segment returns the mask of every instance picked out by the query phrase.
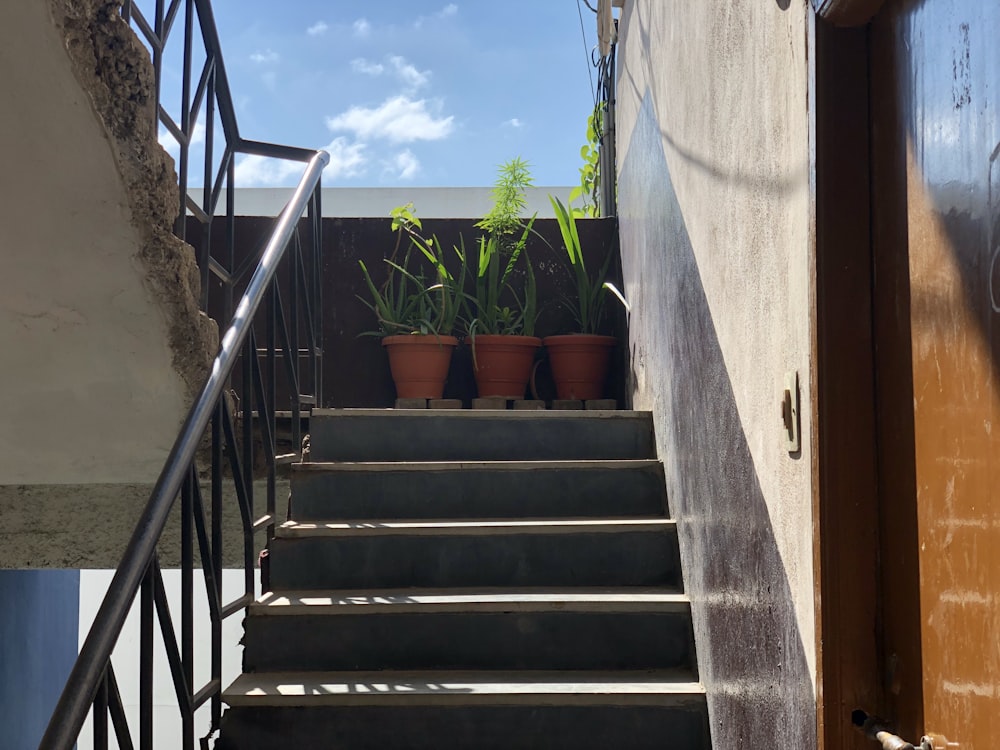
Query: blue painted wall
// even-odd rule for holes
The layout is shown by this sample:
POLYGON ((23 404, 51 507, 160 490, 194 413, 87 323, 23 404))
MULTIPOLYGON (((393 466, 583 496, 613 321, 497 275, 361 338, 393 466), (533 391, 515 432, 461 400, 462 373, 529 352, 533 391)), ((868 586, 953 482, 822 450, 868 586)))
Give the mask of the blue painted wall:
POLYGON ((7 750, 35 750, 76 656, 78 647, 79 589, 79 570, 0 570, 0 724, 4 735, 0 745, 7 750))

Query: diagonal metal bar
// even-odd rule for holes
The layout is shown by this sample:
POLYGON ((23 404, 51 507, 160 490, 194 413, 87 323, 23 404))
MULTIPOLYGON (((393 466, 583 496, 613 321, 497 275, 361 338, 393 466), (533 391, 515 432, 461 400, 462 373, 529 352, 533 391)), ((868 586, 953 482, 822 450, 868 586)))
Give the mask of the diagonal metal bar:
MULTIPOLYGON (((172 0, 171 4, 164 15, 163 27, 161 35, 164 47, 168 41, 171 30, 182 0, 172 0)), ((190 7, 186 10, 190 14, 190 7)))
MULTIPOLYGON (((214 58, 210 57, 205 60, 199 80, 194 92, 190 110, 195 121, 200 113, 201 106, 209 89, 209 82, 214 72, 214 58)), ((212 102, 214 97, 210 95, 208 101, 212 102)), ((208 119, 206 116, 206 130, 208 126, 208 119)))
MULTIPOLYGON (((208 207, 207 212, 210 216, 215 214, 218 202, 221 192, 233 165, 234 156, 234 152, 231 146, 227 142, 212 189, 210 206, 208 207)), ((232 192, 230 189, 227 193, 232 192)))
POLYGON ((203 579, 205 583, 210 616, 214 620, 221 619, 221 602, 217 593, 217 578, 218 574, 212 563, 213 557, 207 530, 207 520, 205 516, 203 499, 199 485, 196 483, 192 493, 194 522, 199 544, 200 559, 202 560, 203 579))
MULTIPOLYGON (((223 59, 221 54, 216 54, 216 88, 220 114, 227 141, 232 144, 240 143, 240 137, 231 93, 223 59)), ((203 39, 206 49, 215 53, 222 49, 210 0, 194 0, 201 29, 203 39)))
POLYGON ((155 609, 177 699, 183 715, 192 711, 189 685, 184 673, 185 668, 182 660, 164 587, 160 566, 156 564, 152 567, 155 584, 153 594, 155 609))
POLYGON ((189 141, 188 137, 183 131, 180 125, 178 125, 172 117, 162 105, 158 105, 158 115, 160 123, 165 127, 180 145, 188 145, 189 141))
MULTIPOLYGON (((238 454, 238 444, 235 438, 235 431, 228 409, 220 417, 220 426, 223 431, 225 451, 229 455, 230 468, 236 487, 237 502, 245 529, 250 516, 249 506, 250 485, 246 480, 243 473, 241 460, 238 454)), ((215 549, 213 544, 213 554, 215 549)))
POLYGON ((259 360, 255 355, 252 359, 252 380, 255 391, 254 396, 258 404, 258 420, 260 424, 262 433, 262 439, 264 443, 266 460, 272 460, 276 450, 275 436, 269 421, 263 418, 264 413, 272 411, 275 405, 267 401, 263 383, 263 379, 259 360))
POLYGON ((107 680, 109 700, 109 710, 119 750, 134 750, 133 744, 126 717, 124 706, 112 663, 109 659, 107 666, 107 680))
POLYGON ((275 307, 277 330, 280 335, 281 349, 285 366, 286 374, 293 397, 297 398, 300 391, 295 364, 292 360, 298 357, 298 351, 297 347, 293 349, 290 335, 284 312, 284 306, 280 290, 276 283, 273 292, 275 299, 275 307))
POLYGON ((142 13, 140 9, 134 3, 129 2, 129 17, 139 29, 149 45, 154 48, 154 52, 162 52, 164 44, 142 13))

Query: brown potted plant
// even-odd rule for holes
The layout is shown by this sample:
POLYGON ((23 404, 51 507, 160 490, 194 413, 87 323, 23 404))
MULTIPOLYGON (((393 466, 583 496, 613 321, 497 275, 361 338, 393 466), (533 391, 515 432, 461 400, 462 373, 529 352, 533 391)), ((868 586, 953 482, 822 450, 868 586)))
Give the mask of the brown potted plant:
POLYGON ((500 166, 498 179, 493 189, 494 207, 477 225, 486 232, 478 241, 478 252, 463 251, 462 256, 472 290, 463 297, 464 317, 471 347, 475 379, 479 396, 519 399, 524 397, 536 353, 542 341, 533 335, 537 313, 536 280, 526 249, 534 218, 524 221, 519 217, 526 206, 525 188, 532 184, 528 164, 518 157, 500 166), (514 283, 523 278, 523 284, 514 283))
MULTIPOLYGON (((419 233, 423 226, 412 211, 412 203, 392 210, 392 230, 399 232, 396 248, 390 258, 383 259, 389 267, 385 283, 377 286, 363 261, 358 261, 372 300, 358 297, 376 316, 379 328, 366 334, 380 336, 388 354, 390 367, 398 398, 441 399, 453 351, 459 340, 452 334, 460 311, 465 272, 465 263, 460 263, 461 273, 456 280, 445 266, 445 253, 436 238, 426 239, 419 233), (396 260, 403 234, 410 239, 401 263, 396 260), (430 278, 425 269, 428 265, 434 271, 430 278)), ((462 258, 455 248, 456 256, 462 258)))
POLYGON ((616 337, 598 334, 605 310, 606 297, 609 291, 619 294, 606 279, 612 256, 609 251, 596 274, 588 273, 574 215, 557 197, 549 196, 559 225, 566 252, 566 259, 575 289, 574 297, 566 299, 566 305, 576 319, 577 331, 563 335, 548 336, 542 340, 548 355, 559 399, 589 400, 602 398, 610 366, 611 353, 617 342, 616 337))

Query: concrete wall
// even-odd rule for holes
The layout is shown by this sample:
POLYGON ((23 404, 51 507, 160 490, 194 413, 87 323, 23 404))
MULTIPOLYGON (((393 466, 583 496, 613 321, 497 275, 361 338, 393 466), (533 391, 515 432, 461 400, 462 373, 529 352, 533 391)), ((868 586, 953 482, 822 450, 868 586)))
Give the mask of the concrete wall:
POLYGON ((811 13, 805 0, 699 0, 695 2, 628 0, 620 26, 617 126, 622 257, 625 292, 631 303, 631 374, 635 407, 654 411, 659 453, 665 463, 670 507, 679 522, 686 586, 692 598, 701 676, 708 690, 714 743, 719 747, 815 747, 816 723, 810 412, 802 408, 803 448, 793 455, 785 449, 780 410, 785 371, 798 371, 803 406, 810 404, 811 332, 810 266, 813 243, 809 105, 811 13))
POLYGON ((171 161, 156 143, 150 95, 152 76, 147 54, 114 13, 114 3, 52 1, 11 3, 0 26, 0 189, 4 197, 0 204, 0 351, 4 351, 0 393, 0 485, 40 485, 151 481, 160 469, 193 390, 201 380, 214 345, 212 327, 197 311, 197 274, 192 252, 170 236, 170 223, 178 205, 171 161))

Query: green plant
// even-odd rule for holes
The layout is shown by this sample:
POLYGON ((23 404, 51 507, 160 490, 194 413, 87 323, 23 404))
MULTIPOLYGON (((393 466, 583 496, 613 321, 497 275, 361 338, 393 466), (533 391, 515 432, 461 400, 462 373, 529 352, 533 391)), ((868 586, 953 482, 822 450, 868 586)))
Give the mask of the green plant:
POLYGON ((576 298, 564 300, 567 308, 571 310, 579 327, 579 333, 592 334, 597 332, 603 317, 607 291, 611 290, 620 298, 620 294, 606 280, 612 256, 609 251, 597 273, 593 277, 588 273, 574 215, 558 198, 550 195, 549 199, 556 216, 566 250, 568 263, 576 289, 576 298))
POLYGON ((572 207, 572 213, 579 217, 594 217, 598 216, 597 203, 597 191, 600 175, 600 149, 601 135, 600 124, 603 118, 606 106, 606 102, 599 102, 588 118, 586 140, 580 151, 580 155, 583 161, 583 165, 580 169, 580 184, 572 189, 568 198, 570 205, 579 198, 583 198, 583 205, 579 207, 572 207))
POLYGON ((469 254, 463 247, 463 256, 468 267, 470 261, 474 260, 473 274, 474 294, 467 295, 465 320, 469 334, 474 337, 477 333, 533 336, 537 314, 537 288, 533 269, 524 246, 528 235, 532 230, 534 216, 524 227, 520 238, 514 243, 512 252, 505 258, 499 238, 495 236, 483 236, 479 239, 478 253, 469 254), (509 280, 522 253, 525 258, 525 281, 523 294, 519 295, 509 280), (513 304, 503 304, 505 298, 513 300, 513 304))
POLYGON ((458 248, 454 248, 461 270, 457 280, 446 267, 444 251, 436 237, 424 238, 421 234, 422 224, 413 212, 412 203, 392 209, 391 230, 398 233, 396 246, 390 258, 382 259, 390 266, 387 277, 381 288, 377 287, 363 261, 359 261, 372 301, 359 297, 362 302, 374 312, 379 323, 379 329, 366 335, 422 334, 429 335, 451 335, 462 307, 466 274, 464 259, 458 248), (430 283, 424 270, 411 271, 409 266, 415 248, 434 271, 434 281, 430 283), (396 260, 404 233, 410 240, 401 264, 396 260))
POLYGON ((525 223, 521 217, 527 204, 525 190, 533 184, 528 163, 519 157, 499 165, 497 180, 492 191, 493 207, 476 226, 486 231, 478 240, 478 252, 467 252, 463 246, 461 255, 472 281, 472 293, 466 296, 464 318, 468 332, 474 338, 477 333, 533 336, 538 311, 536 279, 526 248, 527 239, 533 231, 534 216, 525 223), (518 261, 524 256, 524 283, 520 293, 513 283, 518 261))
POLYGON ((525 190, 533 185, 533 179, 530 174, 530 165, 518 156, 498 166, 498 176, 491 193, 493 200, 492 209, 475 225, 485 230, 490 237, 495 237, 505 253, 511 251, 512 247, 517 242, 512 240, 522 227, 521 217, 527 205, 525 190))

